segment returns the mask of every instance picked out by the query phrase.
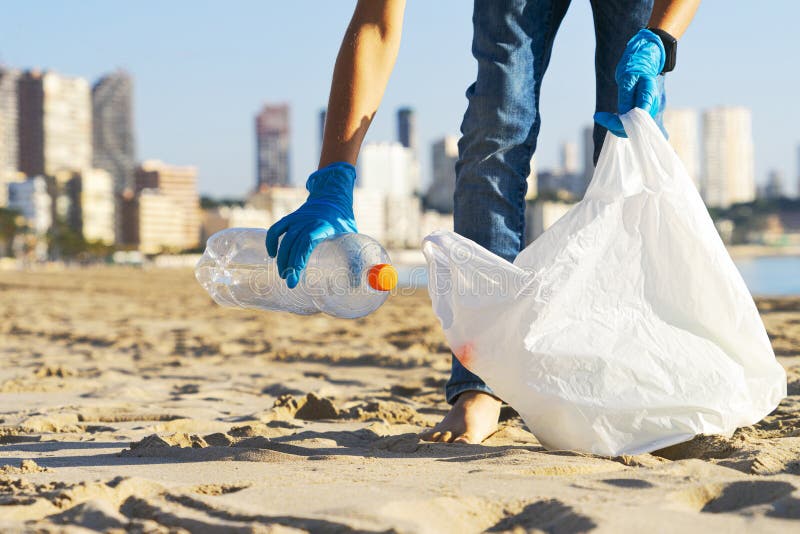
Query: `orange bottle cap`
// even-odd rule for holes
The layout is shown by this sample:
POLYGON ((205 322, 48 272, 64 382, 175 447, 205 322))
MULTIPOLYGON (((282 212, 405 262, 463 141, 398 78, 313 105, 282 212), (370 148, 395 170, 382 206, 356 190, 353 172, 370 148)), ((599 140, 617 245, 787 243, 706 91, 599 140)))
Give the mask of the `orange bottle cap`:
POLYGON ((368 272, 367 281, 372 288, 378 291, 390 291, 395 288, 398 280, 398 276, 397 272, 393 266, 389 264, 378 264, 371 266, 368 272))

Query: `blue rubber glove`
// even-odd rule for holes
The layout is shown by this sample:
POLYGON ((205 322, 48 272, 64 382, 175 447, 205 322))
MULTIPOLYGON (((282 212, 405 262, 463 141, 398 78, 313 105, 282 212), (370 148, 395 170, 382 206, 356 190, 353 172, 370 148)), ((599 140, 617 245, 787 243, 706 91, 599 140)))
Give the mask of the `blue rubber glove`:
POLYGON ((289 288, 295 287, 313 249, 319 241, 338 233, 357 232, 353 209, 353 192, 356 176, 356 170, 351 164, 344 162, 337 162, 320 169, 309 176, 306 187, 310 193, 305 203, 292 213, 284 217, 273 225, 268 231, 266 239, 266 248, 270 257, 277 257, 277 265, 280 276, 285 279, 289 288), (279 249, 279 237, 283 236, 279 249))
MULTIPOLYGON (((664 68, 666 53, 661 40, 658 36, 649 30, 642 29, 629 40, 616 69, 615 76, 618 87, 618 113, 623 115, 635 107, 644 109, 655 119, 659 111, 661 100, 661 92, 658 84, 657 77, 664 68)), ((595 121, 619 137, 627 137, 620 119, 617 114, 605 112, 598 112, 593 115, 595 121)))

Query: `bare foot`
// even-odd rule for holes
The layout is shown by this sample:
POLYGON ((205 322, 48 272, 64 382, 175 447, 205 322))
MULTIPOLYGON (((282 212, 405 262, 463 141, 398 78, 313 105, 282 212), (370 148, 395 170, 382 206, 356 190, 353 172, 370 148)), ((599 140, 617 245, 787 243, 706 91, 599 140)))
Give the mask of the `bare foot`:
POLYGON ((478 391, 467 391, 460 394, 449 412, 440 423, 433 428, 421 433, 419 437, 425 441, 451 443, 460 443, 479 444, 496 431, 502 402, 494 396, 478 391))

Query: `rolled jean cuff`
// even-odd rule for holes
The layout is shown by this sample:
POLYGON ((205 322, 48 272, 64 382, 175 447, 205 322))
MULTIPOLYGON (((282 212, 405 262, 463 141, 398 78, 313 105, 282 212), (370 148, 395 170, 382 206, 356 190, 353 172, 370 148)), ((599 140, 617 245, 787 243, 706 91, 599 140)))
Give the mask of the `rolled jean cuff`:
POLYGON ((453 405, 460 394, 466 391, 478 391, 486 393, 496 397, 491 388, 482 382, 477 381, 475 382, 467 382, 445 387, 445 393, 446 399, 449 404, 453 405))

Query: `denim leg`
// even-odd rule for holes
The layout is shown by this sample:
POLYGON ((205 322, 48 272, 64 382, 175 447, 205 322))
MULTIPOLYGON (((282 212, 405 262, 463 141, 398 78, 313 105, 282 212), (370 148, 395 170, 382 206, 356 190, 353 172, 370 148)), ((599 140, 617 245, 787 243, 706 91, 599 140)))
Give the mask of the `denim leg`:
MULTIPOLYGON (((477 80, 467 89, 468 107, 462 122, 454 199, 454 228, 457 233, 472 240, 501 257, 512 262, 523 246, 526 183, 540 125, 538 103, 542 77, 549 62, 554 38, 571 0, 475 0, 473 16, 474 33, 472 51, 478 65, 477 80)), ((451 376, 445 388, 446 400, 452 404, 461 392, 471 390, 492 392, 488 386, 453 357, 451 376)))
MULTIPOLYGON (((616 67, 628 41, 640 30, 646 27, 652 12, 653 0, 591 0, 594 22, 596 42, 595 64, 596 78, 596 106, 594 110, 614 113, 618 112, 618 92, 615 77, 616 67)), ((595 165, 599 157, 607 130, 595 122, 593 133, 595 165)), ((661 91, 661 102, 660 111, 655 121, 663 128, 661 117, 666 102, 662 75, 658 80, 661 91)))

